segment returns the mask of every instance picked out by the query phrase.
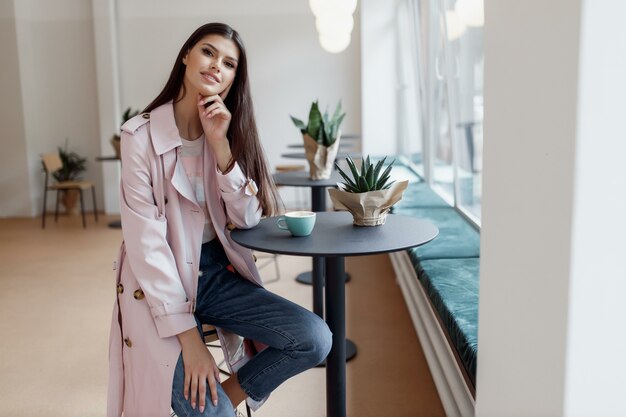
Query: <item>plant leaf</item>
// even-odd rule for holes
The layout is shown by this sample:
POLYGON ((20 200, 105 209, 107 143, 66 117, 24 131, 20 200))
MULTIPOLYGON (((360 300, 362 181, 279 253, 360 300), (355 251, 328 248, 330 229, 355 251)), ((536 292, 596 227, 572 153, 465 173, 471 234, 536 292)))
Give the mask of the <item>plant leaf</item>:
POLYGON ((358 182, 359 174, 354 162, 350 156, 348 155, 346 159, 346 160, 351 171, 355 182, 356 183, 358 182))
POLYGON ((395 180, 393 181, 382 188, 383 190, 385 189, 389 189, 396 181, 395 180))
POLYGON ((370 157, 368 154, 365 159, 363 161, 361 168, 361 176, 365 176, 370 165, 370 157))
POLYGON ((370 189, 367 183, 365 178, 362 175, 358 180, 359 192, 365 192, 370 191, 370 189))
POLYGON ((344 178, 346 185, 350 185, 351 186, 356 187, 356 185, 349 177, 339 166, 336 162, 335 165, 335 166, 340 175, 344 178))
MULTIPOLYGON (((340 121, 338 122, 341 112, 342 106, 341 100, 339 100, 339 101, 334 112, 332 119, 333 124, 337 124, 341 123, 340 121)), ((345 114, 345 113, 341 116, 343 117, 345 114)))
POLYGON ((303 134, 307 132, 307 126, 300 120, 290 115, 290 117, 295 126, 300 129, 300 130, 303 134))
POLYGON ((320 113, 317 100, 311 104, 311 108, 309 113, 309 117, 307 129, 307 132, 312 138, 317 139, 319 135, 319 130, 322 123, 322 117, 320 113))
POLYGON ((375 190, 375 184, 373 180, 374 167, 370 164, 367 169, 365 177, 366 181, 367 181, 368 187, 371 190, 375 190))
POLYGON ((377 183, 378 181, 381 169, 386 159, 386 155, 384 158, 377 163, 374 172, 374 182, 377 183))

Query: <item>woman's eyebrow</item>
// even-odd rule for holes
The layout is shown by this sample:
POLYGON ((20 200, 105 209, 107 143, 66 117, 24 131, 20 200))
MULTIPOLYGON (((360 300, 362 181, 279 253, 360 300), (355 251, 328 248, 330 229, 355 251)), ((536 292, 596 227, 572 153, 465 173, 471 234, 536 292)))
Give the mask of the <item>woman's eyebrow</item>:
MULTIPOLYGON (((205 45, 211 48, 212 50, 216 51, 220 52, 219 51, 216 47, 211 44, 207 42, 203 43, 203 45, 205 45)), ((236 58, 228 56, 226 56, 226 58, 232 60, 236 62, 238 62, 238 60, 236 58)))

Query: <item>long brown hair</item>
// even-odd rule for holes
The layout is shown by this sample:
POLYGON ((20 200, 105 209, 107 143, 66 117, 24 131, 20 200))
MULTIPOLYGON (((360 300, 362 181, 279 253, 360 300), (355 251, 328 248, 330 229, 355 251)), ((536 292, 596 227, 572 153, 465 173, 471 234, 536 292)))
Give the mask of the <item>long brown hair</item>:
POLYGON ((195 30, 183 45, 177 57, 165 87, 159 94, 142 112, 149 112, 166 103, 180 101, 186 92, 183 82, 186 68, 182 58, 202 39, 209 34, 217 34, 227 39, 233 40, 237 46, 240 54, 234 81, 224 103, 231 113, 232 117, 227 134, 231 149, 232 157, 228 170, 230 170, 235 162, 238 162, 245 175, 251 178, 257 183, 258 189, 257 196, 259 200, 263 215, 271 216, 278 213, 280 201, 271 175, 268 168, 264 152, 259 139, 250 92, 247 64, 247 57, 243 42, 238 32, 227 25, 222 23, 208 23, 195 30))

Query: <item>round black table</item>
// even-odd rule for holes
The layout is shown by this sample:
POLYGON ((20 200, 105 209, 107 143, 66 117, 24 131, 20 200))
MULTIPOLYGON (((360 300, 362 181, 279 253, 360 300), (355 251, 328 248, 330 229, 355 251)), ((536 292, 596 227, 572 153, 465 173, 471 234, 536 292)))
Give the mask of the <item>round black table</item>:
MULTIPOLYGON (((99 162, 114 161, 121 161, 120 157, 114 156, 100 156, 95 158, 95 160, 99 162)), ((108 223, 108 227, 111 228, 121 229, 121 220, 115 220, 108 223)))
POLYGON ((265 252, 299 256, 316 256, 325 258, 326 276, 326 321, 333 334, 333 345, 327 358, 326 379, 327 417, 346 417, 346 373, 345 312, 345 256, 356 256, 392 252, 406 249, 427 243, 438 235, 438 228, 429 221, 402 215, 388 215, 386 225, 371 227, 357 227, 352 225, 352 216, 345 212, 324 212, 317 214, 316 224, 312 233, 306 237, 291 237, 290 233, 279 229, 276 225, 276 217, 263 219, 256 227, 246 230, 233 230, 230 235, 234 241, 245 247, 265 252))

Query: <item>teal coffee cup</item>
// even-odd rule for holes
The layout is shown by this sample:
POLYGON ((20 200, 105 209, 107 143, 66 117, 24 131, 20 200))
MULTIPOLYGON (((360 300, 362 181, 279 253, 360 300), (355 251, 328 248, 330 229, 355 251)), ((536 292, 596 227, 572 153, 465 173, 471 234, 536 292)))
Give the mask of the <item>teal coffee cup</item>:
POLYGON ((277 227, 283 230, 289 230, 293 236, 301 237, 310 235, 314 227, 316 216, 316 212, 304 211, 292 211, 294 212, 289 212, 277 219, 277 227))

